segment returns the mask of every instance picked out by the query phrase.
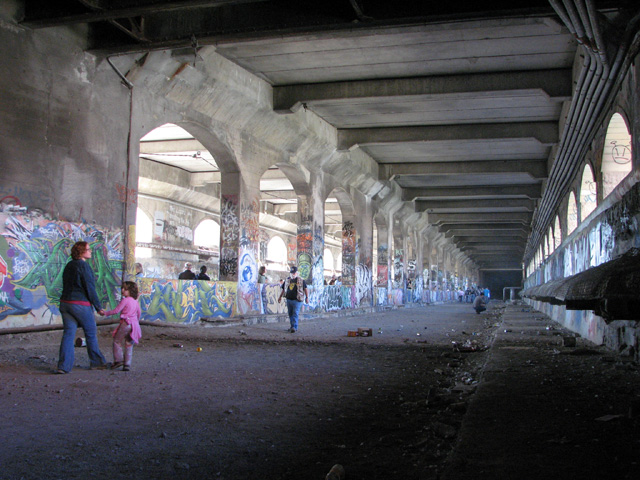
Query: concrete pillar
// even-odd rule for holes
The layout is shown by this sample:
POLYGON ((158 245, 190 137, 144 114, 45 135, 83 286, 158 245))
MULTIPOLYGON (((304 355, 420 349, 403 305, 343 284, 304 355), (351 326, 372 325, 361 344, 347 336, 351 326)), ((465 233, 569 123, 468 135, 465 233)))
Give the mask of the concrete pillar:
POLYGON ((405 273, 404 236, 401 228, 394 219, 393 226, 393 288, 400 289, 404 289, 405 285, 405 273))
POLYGON ((308 285, 323 285, 324 275, 324 265, 323 261, 324 243, 324 205, 321 199, 314 193, 313 195, 306 195, 298 196, 298 203, 297 220, 298 224, 297 235, 297 266, 299 270, 299 275, 306 281, 308 285))
POLYGON ((259 223, 259 178, 255 176, 244 177, 237 172, 222 173, 221 191, 220 260, 220 281, 238 281, 237 301, 239 313, 260 312, 259 295, 257 285, 258 255, 260 238, 259 223))
POLYGON ((356 275, 356 245, 357 233, 354 215, 343 215, 342 238, 342 285, 355 285, 356 275))
POLYGON ((388 226, 388 222, 384 221, 377 222, 378 245, 377 247, 378 251, 377 264, 377 287, 384 288, 388 288, 390 279, 389 274, 389 263, 390 259, 389 252, 389 236, 390 232, 388 226))
POLYGON ((373 301, 373 290, 372 277, 373 267, 372 263, 373 253, 373 208, 371 198, 355 192, 354 197, 354 207, 358 214, 355 218, 357 235, 356 246, 356 267, 355 271, 356 301, 358 305, 372 305, 373 301))

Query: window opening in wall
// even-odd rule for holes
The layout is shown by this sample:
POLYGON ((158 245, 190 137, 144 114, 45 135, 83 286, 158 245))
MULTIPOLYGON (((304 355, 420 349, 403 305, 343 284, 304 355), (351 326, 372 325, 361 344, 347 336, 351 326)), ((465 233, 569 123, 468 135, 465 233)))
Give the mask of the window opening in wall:
POLYGON ((219 252, 220 234, 220 226, 216 221, 209 219, 205 219, 198 225, 194 231, 194 245, 218 252, 219 252))
MULTIPOLYGON (((148 215, 139 208, 137 208, 136 215, 136 243, 151 243, 152 241, 153 223, 148 215)), ((152 250, 147 247, 140 247, 136 246, 135 251, 135 256, 137 259, 150 258, 152 255, 152 250)))
POLYGON ((617 113, 612 116, 606 134, 602 156, 602 178, 603 198, 606 198, 615 188, 632 170, 632 146, 631 136, 624 118, 617 113))
POLYGON ((282 278, 285 276, 288 271, 287 264, 287 247, 284 241, 281 237, 276 235, 270 239, 267 245, 267 272, 272 271, 280 272, 285 274, 282 278))
POLYGON ((578 212, 576 198, 574 192, 570 192, 569 197, 567 208, 567 235, 569 235, 577 228, 578 222, 578 212))
POLYGON ((554 230, 554 249, 556 249, 561 245, 562 241, 562 234, 560 224, 560 220, 558 216, 555 217, 554 230))
POLYGON ((550 256, 554 251, 555 247, 554 235, 552 227, 549 227, 549 231, 547 236, 548 246, 548 250, 550 256))
POLYGON ((597 192, 596 183, 591 168, 587 163, 583 171, 580 192, 580 220, 583 221, 594 211, 597 205, 597 192))
POLYGON ((325 281, 331 278, 335 271, 334 264, 334 258, 333 254, 329 248, 325 248, 323 253, 324 271, 325 281))

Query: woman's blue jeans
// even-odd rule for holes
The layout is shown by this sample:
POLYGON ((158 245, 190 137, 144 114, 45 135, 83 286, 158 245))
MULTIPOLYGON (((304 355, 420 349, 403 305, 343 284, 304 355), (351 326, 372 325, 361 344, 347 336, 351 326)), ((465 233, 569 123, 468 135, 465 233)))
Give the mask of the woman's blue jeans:
POLYGON ((302 306, 302 302, 295 300, 286 299, 287 305, 288 315, 290 319, 290 324, 292 329, 297 330, 298 328, 298 322, 299 312, 302 306))
POLYGON ((74 363, 74 344, 76 332, 79 326, 83 329, 86 341, 86 346, 90 362, 90 367, 95 367, 105 364, 106 360, 100 351, 97 336, 97 327, 92 307, 61 302, 60 307, 60 311, 63 322, 63 334, 60 346, 58 368, 67 372, 72 370, 74 363))

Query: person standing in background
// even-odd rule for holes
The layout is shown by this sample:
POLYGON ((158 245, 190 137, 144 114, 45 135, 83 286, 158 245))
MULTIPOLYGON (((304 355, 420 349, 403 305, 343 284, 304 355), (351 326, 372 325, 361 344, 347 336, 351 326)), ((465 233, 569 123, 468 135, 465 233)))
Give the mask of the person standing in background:
POLYGON ((203 265, 203 266, 200 267, 200 272, 197 277, 197 280, 203 280, 210 281, 210 277, 206 274, 207 270, 207 267, 203 265))
POLYGON ((264 266, 259 267, 257 283, 262 284, 266 283, 267 282, 266 271, 266 267, 264 266))
POLYGON ((185 270, 181 273, 179 274, 178 279, 183 280, 195 280, 196 278, 196 274, 191 271, 192 265, 190 262, 186 262, 184 266, 185 270))
POLYGON ((285 295, 286 298, 288 314, 290 321, 290 332, 295 333, 298 328, 298 319, 303 300, 308 303, 308 289, 306 283, 302 278, 298 276, 298 271, 296 266, 292 266, 290 269, 290 275, 284 282, 282 286, 282 290, 278 300, 279 303, 285 295))

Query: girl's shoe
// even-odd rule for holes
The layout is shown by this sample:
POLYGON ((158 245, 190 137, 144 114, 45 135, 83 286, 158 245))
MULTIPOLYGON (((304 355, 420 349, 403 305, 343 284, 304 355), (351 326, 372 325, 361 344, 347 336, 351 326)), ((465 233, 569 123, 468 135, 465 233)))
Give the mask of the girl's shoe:
POLYGON ((123 371, 130 371, 130 366, 128 365, 124 365, 123 367, 123 371))
POLYGON ((123 366, 123 362, 114 362, 111 367, 112 370, 123 366))

